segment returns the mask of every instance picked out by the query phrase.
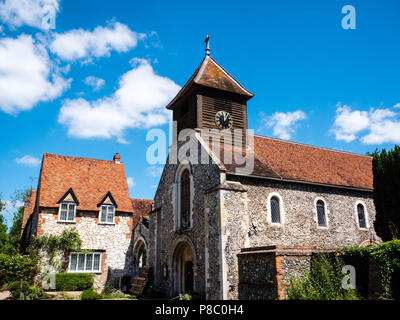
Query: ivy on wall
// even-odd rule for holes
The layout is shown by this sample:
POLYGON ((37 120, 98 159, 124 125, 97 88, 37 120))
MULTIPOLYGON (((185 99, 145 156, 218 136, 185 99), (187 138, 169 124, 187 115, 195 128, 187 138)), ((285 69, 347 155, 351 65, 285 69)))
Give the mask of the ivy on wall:
POLYGON ((61 263, 55 259, 58 252, 61 252, 65 254, 71 252, 83 252, 82 248, 81 250, 82 241, 75 227, 70 229, 65 229, 60 236, 54 235, 46 235, 40 236, 35 239, 35 249, 44 251, 48 254, 49 264, 56 268, 61 272, 65 270, 66 265, 61 263))
MULTIPOLYGON (((398 292, 394 292, 397 286, 393 279, 399 279, 400 275, 400 240, 396 239, 395 240, 389 241, 373 247, 358 247, 344 248, 339 251, 342 259, 348 264, 354 265, 357 272, 357 276, 361 275, 365 275, 366 269, 369 265, 370 256, 374 261, 379 269, 382 293, 382 298, 387 299, 399 299, 398 292)), ((364 282, 369 280, 365 278, 365 281, 358 281, 365 286, 364 282)), ((366 275, 368 278, 368 273, 366 275)), ((364 294, 362 295, 366 298, 364 294)))

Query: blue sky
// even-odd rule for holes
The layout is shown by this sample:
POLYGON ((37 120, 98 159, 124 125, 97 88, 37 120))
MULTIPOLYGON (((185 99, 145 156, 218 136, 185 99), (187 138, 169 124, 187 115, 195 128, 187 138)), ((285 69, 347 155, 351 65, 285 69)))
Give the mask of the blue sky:
POLYGON ((168 115, 164 107, 195 70, 204 57, 204 40, 206 33, 211 35, 211 55, 255 96, 248 104, 248 125, 259 134, 325 147, 360 153, 393 146, 400 143, 400 2, 394 1, 232 1, 168 1, 82 0, 78 1, 52 0, 0 0, 0 105, 1 141, 0 159, 1 169, 0 190, 3 200, 10 200, 15 190, 36 185, 43 152, 72 156, 111 159, 115 152, 120 152, 130 183, 131 197, 153 198, 162 167, 148 164, 144 153, 151 143, 145 140, 147 130, 156 127, 168 131, 168 115), (356 29, 342 29, 343 5, 353 5, 356 13, 356 29), (55 10, 56 28, 48 30, 42 25, 43 5, 51 5, 55 10))

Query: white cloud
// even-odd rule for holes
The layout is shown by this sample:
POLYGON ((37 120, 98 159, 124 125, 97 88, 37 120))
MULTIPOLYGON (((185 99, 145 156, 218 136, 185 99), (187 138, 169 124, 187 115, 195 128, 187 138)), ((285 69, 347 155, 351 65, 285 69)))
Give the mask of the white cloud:
POLYGON ((151 167, 147 167, 147 170, 150 176, 153 177, 157 177, 161 176, 161 175, 163 171, 163 167, 161 166, 149 166, 151 167))
POLYGON ((349 106, 344 105, 343 107, 339 106, 337 110, 334 124, 332 130, 335 134, 337 140, 341 140, 347 142, 353 141, 359 138, 362 143, 367 144, 398 143, 400 142, 400 121, 398 118, 398 114, 389 109, 374 109, 372 108, 368 111, 354 110, 353 112, 349 106))
POLYGON ((35 167, 41 164, 41 160, 35 157, 28 155, 26 155, 20 158, 17 158, 15 159, 16 163, 25 165, 31 167, 35 167))
POLYGON ((55 34, 54 39, 50 41, 50 50, 64 60, 73 61, 80 59, 85 59, 85 62, 91 61, 94 58, 98 58, 104 56, 109 56, 111 51, 114 50, 118 52, 126 52, 132 48, 136 47, 138 40, 144 39, 145 35, 131 31, 127 26, 118 22, 111 22, 108 27, 97 26, 93 31, 89 31, 81 29, 75 29, 62 34, 55 34))
POLYGON ((132 177, 127 177, 127 183, 129 188, 132 188, 136 185, 132 177))
POLYGON ((59 10, 59 6, 60 0, 5 0, 0 2, 0 20, 7 24, 12 28, 16 28, 25 25, 36 27, 42 29, 46 29, 46 23, 41 22, 50 10, 56 14, 59 10))
POLYGON ((105 84, 105 80, 100 78, 98 78, 94 76, 89 76, 84 79, 84 83, 88 85, 93 87, 95 91, 97 91, 101 89, 105 84))
POLYGON ((359 110, 351 111, 351 108, 345 105, 343 107, 339 106, 336 111, 336 115, 335 119, 333 132, 334 132, 336 136, 336 140, 341 140, 346 142, 350 142, 356 139, 356 134, 361 131, 367 129, 370 123, 368 112, 359 110))
POLYGON ((120 77, 118 90, 113 94, 94 101, 88 101, 82 98, 71 100, 65 100, 61 108, 58 121, 68 127, 68 134, 73 137, 80 138, 110 138, 114 137, 121 142, 127 142, 122 138, 124 130, 128 128, 139 127, 147 128, 167 123, 169 115, 165 109, 166 104, 176 95, 180 87, 167 77, 162 77, 156 74, 148 61, 141 59, 133 59, 134 64, 132 69, 120 77))
POLYGON ((400 108, 400 102, 398 103, 397 103, 392 107, 395 108, 400 108))
POLYGON ((298 110, 294 112, 286 112, 288 113, 278 112, 274 113, 273 115, 264 119, 267 127, 273 127, 273 135, 281 139, 290 139, 292 134, 295 132, 295 126, 298 121, 303 120, 307 118, 306 114, 302 110, 298 110))
POLYGON ((46 50, 41 44, 35 43, 31 36, 23 34, 16 38, 4 38, 0 39, 0 109, 9 114, 15 114, 21 111, 32 109, 38 102, 45 101, 49 101, 61 95, 64 90, 69 87, 71 80, 64 79, 55 65, 50 60, 46 50))

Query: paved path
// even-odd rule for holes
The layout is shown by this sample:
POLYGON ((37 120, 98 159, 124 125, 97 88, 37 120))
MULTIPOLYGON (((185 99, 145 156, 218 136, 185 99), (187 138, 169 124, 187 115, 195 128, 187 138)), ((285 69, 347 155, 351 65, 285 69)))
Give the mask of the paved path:
POLYGON ((4 300, 11 296, 11 293, 8 291, 0 291, 0 300, 4 300))

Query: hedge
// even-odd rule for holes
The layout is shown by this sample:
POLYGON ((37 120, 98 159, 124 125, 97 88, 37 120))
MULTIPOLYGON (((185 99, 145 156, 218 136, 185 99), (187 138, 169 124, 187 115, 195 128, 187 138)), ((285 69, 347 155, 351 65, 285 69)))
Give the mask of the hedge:
POLYGON ((37 264, 38 258, 33 258, 29 256, 14 255, 12 256, 4 254, 0 254, 0 274, 4 275, 1 278, 2 284, 8 284, 15 281, 19 281, 22 279, 30 284, 32 284, 35 276, 38 271, 38 267, 37 264))
POLYGON ((389 299, 400 299, 400 240, 396 239, 373 247, 349 247, 339 250, 341 259, 347 264, 355 266, 356 272, 356 284, 358 292, 366 299, 368 295, 368 273, 370 257, 375 262, 379 270, 381 280, 382 298, 389 299))
POLYGON ((96 292, 92 289, 88 289, 84 291, 83 291, 81 295, 81 300, 99 300, 103 298, 104 297, 100 294, 96 292))
POLYGON ((357 291, 363 299, 368 299, 368 292, 369 270, 369 260, 371 252, 371 247, 347 247, 340 250, 340 257, 345 265, 351 265, 355 267, 356 273, 356 287, 357 291))
POLYGON ((57 273, 56 276, 56 291, 82 291, 87 289, 91 289, 93 286, 93 275, 86 273, 57 273))

